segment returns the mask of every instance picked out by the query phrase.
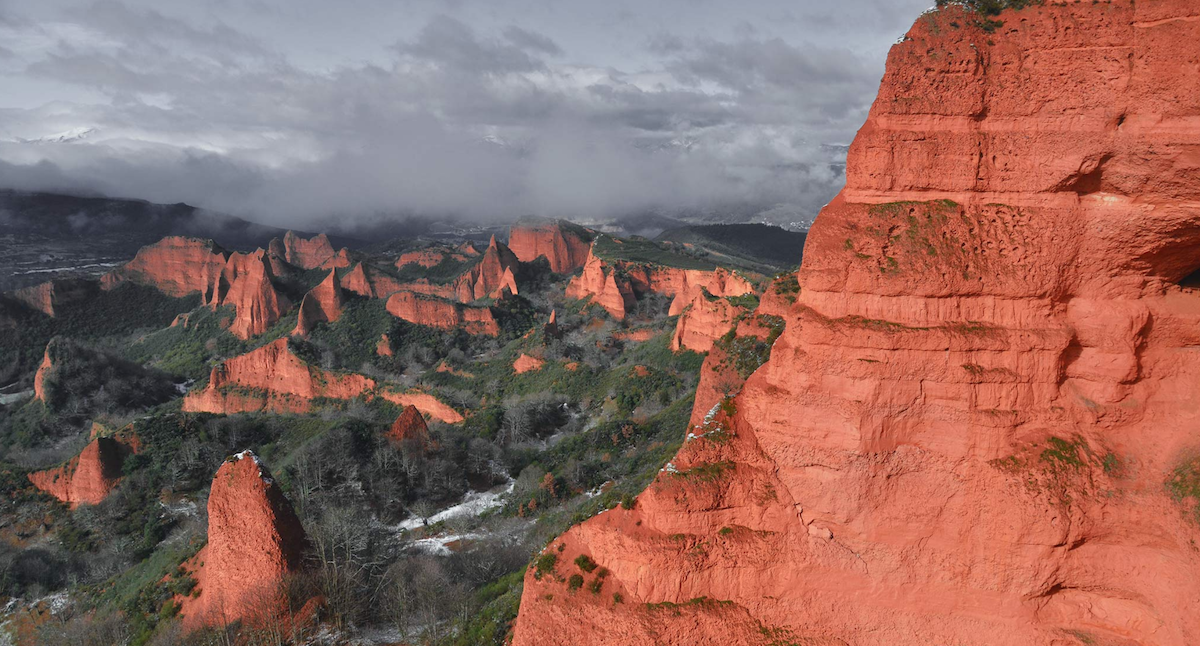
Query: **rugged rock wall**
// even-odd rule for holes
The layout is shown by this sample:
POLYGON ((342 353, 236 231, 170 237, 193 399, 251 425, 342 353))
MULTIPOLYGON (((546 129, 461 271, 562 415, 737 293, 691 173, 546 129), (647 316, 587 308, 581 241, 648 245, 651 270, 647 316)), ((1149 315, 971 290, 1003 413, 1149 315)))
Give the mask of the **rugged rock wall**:
POLYGON ((303 298, 298 312, 297 325, 293 331, 293 335, 307 336, 318 322, 335 322, 340 318, 344 304, 344 299, 336 270, 331 270, 326 279, 307 293, 303 298))
POLYGON ((429 448, 431 441, 428 427, 419 409, 415 405, 406 405, 401 413, 389 428, 386 436, 389 441, 398 445, 409 445, 422 449, 429 448))
POLYGON ((584 266, 590 251, 590 232, 572 224, 559 221, 552 221, 538 224, 516 225, 510 228, 508 246, 521 262, 532 262, 540 257, 546 257, 554 273, 569 273, 584 266))
POLYGON ((1200 386, 1200 365, 1191 349, 1200 341, 1200 294, 1174 283, 1200 266, 1200 8, 1193 1, 1070 3, 1004 13, 995 34, 977 28, 974 17, 951 10, 923 17, 891 52, 878 99, 849 153, 847 187, 819 216, 808 239, 800 275, 801 291, 768 363, 753 374, 713 429, 697 432, 631 510, 613 509, 574 528, 547 549, 558 556, 556 573, 528 574, 514 644, 747 644, 1180 645, 1200 641, 1200 533, 1187 492, 1169 486, 1200 450, 1194 394, 1200 386), (564 581, 581 553, 608 569, 599 594, 569 591, 564 581))
POLYGON ((273 283, 274 274, 268 253, 261 249, 251 254, 229 253, 211 241, 181 237, 168 237, 155 244, 141 249, 133 260, 103 277, 101 283, 103 288, 111 289, 126 281, 152 286, 170 296, 180 297, 199 292, 206 304, 215 307, 223 305, 233 306, 236 313, 229 330, 239 338, 246 339, 265 331, 292 305, 286 297, 277 291, 273 283))
POLYGON ((209 412, 227 414, 268 410, 276 412, 307 412, 314 398, 351 399, 371 391, 376 386, 374 381, 361 375, 332 373, 307 364, 290 350, 287 338, 282 338, 246 354, 227 360, 213 369, 206 389, 190 391, 183 400, 183 410, 190 412, 209 412))
POLYGON ((28 306, 49 316, 54 317, 62 306, 81 301, 95 293, 99 290, 98 284, 93 280, 81 279, 56 279, 32 286, 20 289, 12 293, 12 297, 28 306))
POLYGON ((204 626, 220 627, 239 620, 255 627, 282 629, 292 621, 283 585, 287 576, 300 570, 308 539, 290 504, 270 475, 252 452, 247 451, 226 460, 214 476, 208 500, 208 543, 187 565, 197 582, 198 596, 183 597, 181 612, 185 629, 192 630, 204 626))
POLYGON ((728 300, 711 295, 705 290, 701 290, 691 301, 680 314, 671 343, 671 350, 676 351, 686 348, 700 353, 708 352, 715 341, 727 333, 732 328, 736 317, 745 310, 735 305, 728 300))
POLYGON ((136 438, 118 437, 96 437, 79 454, 64 465, 51 469, 29 473, 28 478, 34 486, 74 508, 81 504, 100 504, 121 480, 123 460, 137 449, 136 438))
POLYGON ((404 291, 396 293, 389 297, 386 305, 387 311, 396 317, 412 323, 447 330, 461 328, 470 334, 495 336, 499 335, 499 327, 489 307, 480 307, 464 305, 437 297, 404 291))
POLYGON ((291 265, 305 270, 342 268, 349 266, 349 258, 345 248, 339 252, 335 251, 327 236, 323 233, 306 240, 289 230, 279 244, 274 239, 271 244, 272 255, 282 256, 291 265))
POLYGON ((614 319, 622 320, 636 301, 637 294, 656 293, 674 297, 670 310, 670 315, 677 315, 704 290, 715 296, 737 296, 751 293, 754 287, 749 281, 723 268, 711 271, 689 270, 648 264, 606 261, 589 251, 582 274, 569 281, 566 294, 569 298, 588 299, 604 308, 614 319))

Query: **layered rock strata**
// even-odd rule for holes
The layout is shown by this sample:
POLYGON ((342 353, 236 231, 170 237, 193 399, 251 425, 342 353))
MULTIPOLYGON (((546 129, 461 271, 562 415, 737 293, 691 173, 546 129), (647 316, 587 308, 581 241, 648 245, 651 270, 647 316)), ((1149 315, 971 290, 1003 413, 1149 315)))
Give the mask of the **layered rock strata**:
POLYGON ((549 546, 558 565, 552 574, 529 569, 514 644, 607 644, 1077 645, 1092 644, 1184 646, 1200 639, 1200 535, 1191 490, 1179 484, 1200 450, 1194 394, 1200 385, 1200 362, 1193 356, 1200 326, 1200 294, 1176 283, 1197 269, 1200 221, 1200 12, 1192 1, 1048 4, 998 16, 1003 25, 988 34, 976 16, 952 9, 927 14, 891 52, 878 99, 849 153, 846 189, 816 218, 799 275, 800 291, 769 361, 698 430, 632 509, 612 509, 572 529, 549 546), (568 590, 563 579, 581 553, 608 571, 599 594, 568 590))

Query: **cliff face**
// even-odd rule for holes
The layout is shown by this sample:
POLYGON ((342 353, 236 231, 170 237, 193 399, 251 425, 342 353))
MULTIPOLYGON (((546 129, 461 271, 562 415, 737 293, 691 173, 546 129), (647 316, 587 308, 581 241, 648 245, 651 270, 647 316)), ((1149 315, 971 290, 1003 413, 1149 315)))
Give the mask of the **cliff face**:
POLYGON ((58 309, 64 305, 81 301, 98 291, 98 285, 94 280, 78 279, 58 279, 17 290, 12 295, 15 299, 34 309, 52 317, 56 316, 58 309))
POLYGON ((65 465, 51 469, 31 473, 27 476, 33 485, 74 508, 81 504, 99 504, 117 485, 121 478, 124 459, 130 454, 135 452, 138 445, 135 437, 99 437, 92 440, 79 455, 73 458, 65 465))
POLYGON ((389 297, 386 305, 387 311, 398 318, 420 325, 449 330, 462 327, 468 334, 495 336, 499 335, 499 327, 493 316, 490 308, 470 306, 432 296, 422 295, 407 291, 396 293, 389 297))
POLYGON ((388 430, 387 439, 391 442, 398 445, 406 444, 423 449, 429 447, 431 441, 427 425, 420 411, 417 407, 410 404, 406 406, 388 430))
POLYGON ((218 470, 213 480, 208 502, 208 543, 188 564, 197 582, 199 596, 183 598, 181 612, 185 629, 190 630, 205 626, 219 627, 240 620, 254 627, 278 627, 290 621, 283 584, 287 576, 300 570, 307 541, 304 531, 288 500, 255 455, 247 451, 227 459, 218 470))
POLYGON ((1167 486, 1200 448, 1193 394, 1200 385, 1200 363, 1190 356, 1200 318, 1200 294, 1174 283, 1200 266, 1200 73, 1200 9, 1186 1, 1117 2, 1075 3, 1003 13, 1004 26, 988 35, 954 9, 921 18, 890 56, 878 99, 849 153, 846 189, 819 216, 806 243, 798 297, 769 361, 752 375, 714 428, 697 432, 631 510, 613 509, 574 528, 554 543, 563 577, 581 552, 610 571, 601 594, 571 593, 558 577, 527 575, 514 644, 557 644, 568 629, 579 644, 1054 644, 1185 645, 1200 637, 1200 534, 1186 494, 1167 486))
POLYGON ((326 279, 307 293, 302 299, 298 314, 297 326, 293 331, 294 335, 306 336, 318 322, 335 322, 340 318, 344 302, 342 291, 336 270, 331 270, 326 279))
POLYGON ((582 274, 572 279, 565 292, 569 298, 588 299, 604 308, 614 319, 622 320, 636 302, 637 294, 656 293, 674 297, 669 314, 677 315, 704 290, 715 296, 737 296, 752 293, 753 287, 747 280, 722 268, 711 271, 685 269, 620 261, 609 262, 589 251, 582 274))
POLYGON ((202 390, 191 391, 184 397, 183 410, 190 412, 209 412, 227 414, 268 410, 276 412, 307 412, 314 398, 351 399, 370 391, 376 386, 374 381, 360 375, 331 373, 307 364, 290 350, 287 339, 283 338, 243 355, 229 359, 213 369, 208 386, 202 390))
POLYGON ((554 273, 569 273, 581 267, 586 263, 590 248, 590 237, 586 231, 577 226, 559 221, 529 225, 515 225, 510 230, 508 246, 521 262, 532 262, 540 257, 546 257, 554 273))
POLYGON ((726 299, 713 296, 705 290, 696 295, 679 315, 671 343, 671 348, 674 352, 684 348, 699 352, 708 352, 712 347, 714 342, 729 331, 733 325, 735 318, 744 310, 732 304, 726 299))
POLYGON ((276 290, 273 282, 274 274, 268 253, 261 249, 251 254, 229 253, 211 241, 180 237, 168 237, 153 245, 141 249, 133 260, 103 277, 101 283, 103 288, 110 290, 126 280, 153 287, 170 296, 180 297, 199 292, 206 304, 215 307, 223 305, 233 306, 236 313, 229 330, 239 338, 246 339, 266 331, 291 305, 287 298, 276 290))
POLYGON ((274 255, 280 255, 291 265, 305 270, 316 269, 327 269, 340 268, 349 266, 349 257, 344 249, 340 252, 335 252, 327 236, 323 233, 306 240, 289 230, 280 244, 276 245, 274 240, 271 245, 274 255))

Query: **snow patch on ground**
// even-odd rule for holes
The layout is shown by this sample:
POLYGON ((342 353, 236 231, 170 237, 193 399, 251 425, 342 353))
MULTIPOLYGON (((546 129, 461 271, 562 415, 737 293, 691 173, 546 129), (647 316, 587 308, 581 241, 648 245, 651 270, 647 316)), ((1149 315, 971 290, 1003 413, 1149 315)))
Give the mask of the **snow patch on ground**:
POLYGON ((426 518, 415 517, 407 519, 394 527, 396 531, 411 530, 451 519, 472 516, 477 516, 489 510, 502 506, 504 497, 512 492, 516 481, 510 479, 506 485, 484 492, 468 492, 460 503, 426 518))

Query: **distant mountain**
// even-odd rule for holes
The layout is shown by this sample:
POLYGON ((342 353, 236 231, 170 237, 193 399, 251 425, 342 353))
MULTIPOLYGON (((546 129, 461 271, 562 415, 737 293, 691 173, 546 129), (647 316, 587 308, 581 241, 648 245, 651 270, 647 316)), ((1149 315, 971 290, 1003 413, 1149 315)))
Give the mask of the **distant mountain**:
POLYGON ((752 268, 765 273, 790 269, 799 265, 802 257, 806 234, 792 231, 766 224, 720 224, 686 226, 665 230, 655 240, 692 245, 703 249, 726 262, 731 262, 752 268))

